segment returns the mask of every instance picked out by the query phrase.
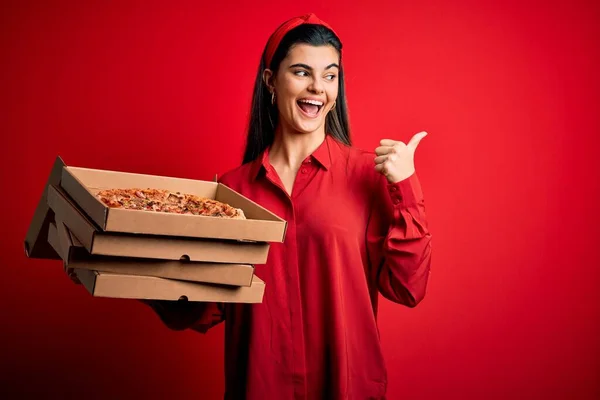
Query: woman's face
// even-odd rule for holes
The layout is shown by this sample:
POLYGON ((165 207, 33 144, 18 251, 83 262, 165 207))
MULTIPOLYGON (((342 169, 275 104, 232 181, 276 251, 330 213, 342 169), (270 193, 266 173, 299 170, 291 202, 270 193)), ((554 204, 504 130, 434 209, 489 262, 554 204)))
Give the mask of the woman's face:
POLYGON ((279 123, 293 132, 300 133, 311 133, 324 128, 326 116, 333 106, 338 94, 339 56, 337 50, 332 46, 313 46, 305 44, 298 44, 293 47, 287 56, 281 63, 276 76, 272 78, 270 70, 265 71, 265 79, 271 91, 275 90, 276 102, 279 113, 279 123))

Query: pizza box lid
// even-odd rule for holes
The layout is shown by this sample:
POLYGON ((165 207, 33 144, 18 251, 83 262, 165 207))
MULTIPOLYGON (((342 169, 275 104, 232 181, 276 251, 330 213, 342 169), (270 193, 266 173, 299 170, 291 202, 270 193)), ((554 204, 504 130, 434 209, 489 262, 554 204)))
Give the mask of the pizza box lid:
POLYGON ((287 225, 285 220, 221 183, 216 182, 134 173, 63 166, 60 185, 65 191, 102 231, 111 232, 216 239, 245 240, 263 242, 284 242, 287 225), (99 190, 113 188, 147 188, 164 189, 214 199, 242 209, 247 219, 237 219, 164 213, 135 210, 110 208, 95 197, 99 190))
POLYGON ((49 207, 47 201, 47 190, 50 185, 59 185, 60 183, 63 168, 65 164, 61 158, 57 157, 51 170, 50 174, 43 190, 42 189, 41 197, 36 208, 29 226, 24 242, 25 255, 30 258, 55 259, 60 259, 57 253, 48 242, 47 238, 49 225, 54 219, 53 211, 49 207))

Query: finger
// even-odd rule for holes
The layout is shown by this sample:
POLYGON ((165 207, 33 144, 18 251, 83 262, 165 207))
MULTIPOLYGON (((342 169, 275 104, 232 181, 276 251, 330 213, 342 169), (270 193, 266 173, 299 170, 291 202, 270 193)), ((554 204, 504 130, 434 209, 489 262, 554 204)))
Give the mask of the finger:
POLYGON ((375 164, 380 164, 384 162, 388 159, 389 156, 387 155, 381 155, 383 156, 379 156, 374 159, 375 164))
POLYGON ((376 165, 375 168, 376 171, 381 173, 385 176, 388 176, 389 174, 389 169, 390 163, 386 161, 386 162, 379 164, 376 165))
POLYGON ((383 146, 394 146, 397 142, 397 141, 389 139, 384 139, 380 141, 380 145, 383 146))
POLYGON ((383 173, 383 172, 385 168, 385 164, 383 163, 379 164, 378 163, 375 167, 375 170, 378 172, 383 173))
POLYGON ((376 157, 374 161, 375 161, 375 164, 379 164, 383 163, 387 161, 394 162, 397 160, 398 156, 396 153, 390 153, 388 154, 376 157))
POLYGON ((394 147, 386 146, 380 146, 375 149, 375 153, 379 156, 380 156, 395 152, 396 151, 394 147))
POLYGON ((416 148, 422 139, 428 134, 425 130, 414 135, 409 142, 408 145, 414 149, 416 149, 416 148))

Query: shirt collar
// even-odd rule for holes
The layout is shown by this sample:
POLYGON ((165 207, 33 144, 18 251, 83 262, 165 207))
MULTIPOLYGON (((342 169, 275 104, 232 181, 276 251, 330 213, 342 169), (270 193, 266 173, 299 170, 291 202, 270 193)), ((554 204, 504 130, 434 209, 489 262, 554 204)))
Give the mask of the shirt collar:
POLYGON ((313 159, 319 163, 324 170, 329 170, 331 166, 332 162, 330 149, 331 145, 330 143, 331 137, 330 135, 326 135, 324 142, 308 157, 313 159))
MULTIPOLYGON (((326 135, 324 142, 308 157, 315 160, 325 171, 329 170, 339 151, 340 144, 330 135, 326 135)), ((252 162, 251 170, 253 179, 256 179, 262 171, 269 171, 273 169, 269 161, 269 147, 263 153, 252 162)))

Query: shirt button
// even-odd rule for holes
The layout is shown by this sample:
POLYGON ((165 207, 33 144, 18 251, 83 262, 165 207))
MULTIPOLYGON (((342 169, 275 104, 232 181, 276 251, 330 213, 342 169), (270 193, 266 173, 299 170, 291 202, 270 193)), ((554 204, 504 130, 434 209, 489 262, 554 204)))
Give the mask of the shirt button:
POLYGON ((397 187, 396 186, 392 186, 391 189, 392 192, 396 192, 397 191, 397 187))
POLYGON ((305 168, 304 168, 300 171, 304 174, 308 173, 307 172, 307 169, 305 168))
POLYGON ((398 204, 399 204, 401 200, 398 198, 394 198, 393 203, 397 205, 398 204))

